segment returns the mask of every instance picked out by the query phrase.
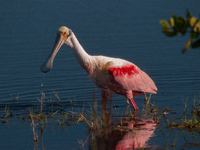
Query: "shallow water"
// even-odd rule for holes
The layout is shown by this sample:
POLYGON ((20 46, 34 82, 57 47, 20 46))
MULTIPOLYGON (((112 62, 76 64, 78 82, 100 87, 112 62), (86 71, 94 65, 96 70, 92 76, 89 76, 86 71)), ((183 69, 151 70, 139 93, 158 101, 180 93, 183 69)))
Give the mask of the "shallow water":
MULTIPOLYGON (((165 106, 177 113, 170 118, 179 118, 182 116, 184 104, 181 99, 188 99, 188 107, 191 111, 194 96, 199 97, 200 73, 200 68, 199 49, 191 49, 183 55, 181 51, 189 36, 169 38, 165 36, 161 33, 161 26, 158 20, 170 18, 172 13, 185 17, 186 9, 190 9, 194 16, 199 16, 199 0, 195 0, 191 2, 173 1, 117 1, 113 2, 109 1, 94 2, 86 1, 66 1, 62 0, 54 1, 39 0, 29 1, 4 1, 0 7, 1 31, 0 35, 1 43, 0 61, 1 65, 0 72, 0 110, 2 117, 6 105, 10 105, 10 110, 16 113, 20 116, 26 115, 30 108, 41 106, 37 99, 41 97, 41 91, 43 91, 47 97, 57 100, 54 95, 53 90, 57 91, 61 101, 65 103, 64 108, 70 109, 70 101, 75 99, 80 106, 84 105, 85 109, 90 109, 94 96, 93 91, 96 86, 89 80, 87 74, 79 65, 76 61, 70 49, 65 44, 60 50, 55 59, 53 69, 45 75, 40 72, 40 67, 49 54, 53 46, 57 30, 60 26, 65 25, 72 29, 79 41, 87 52, 92 55, 104 55, 126 59, 134 63, 148 74, 154 81, 158 88, 158 93, 152 96, 151 100, 161 111, 165 106), (10 94, 15 97, 19 94, 18 101, 11 102, 13 99, 10 94)), ((1 124, 1 131, 5 131, 1 138, 6 139, 0 145, 0 149, 7 147, 11 149, 16 145, 21 149, 23 145, 18 143, 16 139, 23 138, 27 144, 25 148, 28 149, 33 147, 32 136, 32 132, 29 128, 30 124, 22 123, 22 128, 19 120, 12 119, 9 125, 5 124, 1 124), (11 136, 13 140, 9 142, 11 136)), ((126 107, 126 100, 120 96, 114 94, 113 99, 113 105, 117 106, 121 113, 126 107)), ((64 142, 70 139, 68 137, 62 138, 64 133, 60 131, 54 135, 55 133, 46 129, 45 134, 53 134, 52 136, 59 136, 64 142)), ((134 99, 141 110, 144 106, 143 102, 144 96, 140 96, 134 99)), ((71 127, 82 133, 86 128, 84 124, 71 127)), ((74 136, 74 142, 66 143, 70 147, 78 148, 76 136, 74 136)), ((49 141, 50 136, 46 136, 45 144, 51 149, 53 143, 49 141)), ((100 109, 100 90, 96 89, 97 91, 98 108, 100 109)), ((162 142, 157 142, 156 136, 152 142, 156 145, 166 141, 160 138, 162 142)), ((77 135, 77 133, 71 133, 74 129, 68 129, 66 134, 77 135)), ((160 136, 159 129, 154 132, 160 136)), ((82 139, 86 138, 86 135, 82 134, 82 139)), ((165 137, 169 141, 174 138, 165 137)))

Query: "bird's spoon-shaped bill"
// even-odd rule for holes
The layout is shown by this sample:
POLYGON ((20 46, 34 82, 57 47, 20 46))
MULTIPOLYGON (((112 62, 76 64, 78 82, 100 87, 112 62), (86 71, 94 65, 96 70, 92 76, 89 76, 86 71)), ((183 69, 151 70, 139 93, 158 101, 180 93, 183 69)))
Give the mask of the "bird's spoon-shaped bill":
POLYGON ((50 54, 46 60, 43 64, 40 69, 42 72, 46 73, 51 70, 53 66, 53 62, 56 55, 59 50, 64 43, 64 41, 63 37, 59 34, 58 34, 55 41, 53 48, 50 54))

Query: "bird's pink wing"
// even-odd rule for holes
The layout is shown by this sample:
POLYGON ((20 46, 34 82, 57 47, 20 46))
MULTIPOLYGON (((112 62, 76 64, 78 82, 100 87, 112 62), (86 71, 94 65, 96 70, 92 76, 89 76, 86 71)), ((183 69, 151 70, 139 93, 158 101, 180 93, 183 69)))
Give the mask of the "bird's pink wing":
POLYGON ((131 64, 124 65, 120 67, 109 67, 108 70, 110 77, 113 82, 113 83, 118 85, 125 90, 129 91, 130 90, 134 91, 143 92, 156 93, 157 89, 154 82, 153 81, 146 73, 142 71, 135 65, 131 63, 131 64))

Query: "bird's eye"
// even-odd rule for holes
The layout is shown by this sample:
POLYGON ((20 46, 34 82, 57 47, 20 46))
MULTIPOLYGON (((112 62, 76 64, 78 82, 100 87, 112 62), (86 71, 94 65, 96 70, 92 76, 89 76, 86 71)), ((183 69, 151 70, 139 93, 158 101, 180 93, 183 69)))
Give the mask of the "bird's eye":
POLYGON ((66 33, 67 32, 63 32, 64 36, 66 33))

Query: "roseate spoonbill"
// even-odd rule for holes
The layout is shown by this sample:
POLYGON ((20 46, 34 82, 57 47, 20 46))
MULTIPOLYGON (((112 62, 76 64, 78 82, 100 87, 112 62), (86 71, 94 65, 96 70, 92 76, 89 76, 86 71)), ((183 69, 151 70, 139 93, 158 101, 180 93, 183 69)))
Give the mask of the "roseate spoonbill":
POLYGON ((156 94, 157 88, 155 84, 151 78, 147 74, 141 70, 134 64, 126 60, 122 59, 103 56, 92 56, 86 53, 86 52, 80 44, 73 31, 65 26, 63 26, 58 29, 56 38, 55 43, 51 52, 47 59, 41 67, 41 71, 45 73, 52 69, 53 65, 53 61, 55 57, 61 46, 65 43, 70 47, 74 54, 79 64, 85 69, 89 76, 92 81, 102 90, 101 94, 102 98, 102 108, 106 108, 107 103, 112 93, 115 93, 123 96, 129 99, 134 109, 137 110, 139 109, 133 99, 133 97, 140 95, 145 92, 152 93, 156 94))

